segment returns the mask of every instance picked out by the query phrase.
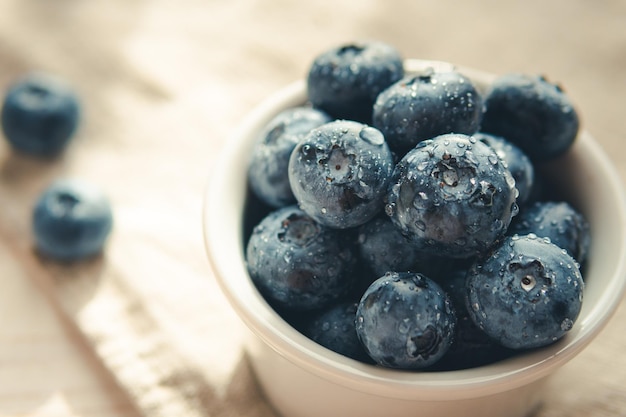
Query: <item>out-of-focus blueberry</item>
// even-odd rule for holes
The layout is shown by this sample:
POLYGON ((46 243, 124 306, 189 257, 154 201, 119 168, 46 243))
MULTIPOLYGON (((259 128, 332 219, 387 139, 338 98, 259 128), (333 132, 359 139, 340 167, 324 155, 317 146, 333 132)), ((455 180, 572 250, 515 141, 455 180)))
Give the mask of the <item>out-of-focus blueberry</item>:
POLYGON ((357 335, 355 326, 356 320, 357 303, 350 301, 344 301, 329 307, 316 314, 304 328, 303 333, 314 341, 327 348, 335 352, 356 360, 364 362, 371 362, 371 360, 365 351, 357 335))
POLYGON ((348 119, 370 124, 371 122, 373 104, 379 93, 404 75, 403 60, 400 53, 392 46, 379 41, 367 41, 347 44, 332 48, 324 52, 315 58, 309 70, 307 81, 308 97, 314 106, 323 110, 336 119, 348 119))
POLYGON ((479 129, 483 111, 482 98, 470 79, 456 71, 444 72, 435 72, 431 70, 420 74, 408 75, 385 90, 378 96, 373 109, 373 126, 379 129, 385 136, 390 148, 401 157, 421 141, 440 135, 450 133, 473 134, 479 129))
POLYGON ((451 345, 456 325, 456 317, 448 297, 438 284, 420 273, 389 273, 375 281, 365 292, 358 305, 356 327, 357 333, 367 353, 377 363, 383 366, 402 369, 422 369, 434 364, 444 355, 451 345))
POLYGON ((109 200, 100 188, 83 180, 75 179, 62 179, 56 181, 46 188, 37 200, 33 213, 33 228, 36 246, 39 252, 45 256, 62 261, 73 261, 89 257, 101 251, 112 229, 113 218, 111 206, 109 200))
POLYGON ((345 295, 351 288, 355 279, 352 273, 357 258, 355 238, 349 233, 322 226, 296 206, 287 206, 269 213, 254 229, 247 244, 246 253, 247 267, 251 278, 261 293, 271 302, 281 307, 300 310, 311 310, 327 306, 345 295))
POLYGON ((302 140, 297 144, 292 153, 289 164, 289 179, 291 187, 300 208, 318 222, 326 226, 336 228, 346 228, 355 227, 365 223, 380 213, 384 205, 384 199, 394 165, 392 155, 381 132, 372 127, 353 121, 336 120, 314 129, 302 140))
POLYGON ((470 269, 467 276, 468 300, 468 310, 474 323, 500 344, 510 349, 530 349, 548 345, 560 339, 573 327, 582 306, 584 284, 577 262, 563 249, 551 243, 546 239, 531 234, 522 236, 516 235, 505 239, 500 246, 487 257, 476 262, 470 269))
POLYGON ((265 127, 259 135, 259 139, 254 148, 248 168, 248 178, 251 189, 261 200, 272 207, 277 208, 295 203, 295 198, 291 190, 288 177, 288 166, 291 152, 299 141, 314 128, 331 121, 331 117, 319 110, 308 107, 295 107, 283 111, 273 118, 265 127))
POLYGON ((511 225, 508 233, 512 235, 516 234, 523 235, 532 233, 540 237, 549 238, 551 242, 564 249, 581 265, 586 259, 590 244, 590 226, 584 216, 565 201, 538 201, 521 211, 519 215, 511 225))
POLYGON ((4 135, 13 148, 26 154, 38 156, 53 156, 64 150, 78 127, 80 116, 80 107, 77 95, 68 83, 54 75, 43 73, 29 73, 10 86, 4 98, 1 114, 2 127, 4 135))
POLYGON ((534 165, 530 159, 521 149, 504 138, 490 134, 481 132, 473 135, 474 138, 492 147, 496 153, 505 163, 511 174, 515 180, 516 187, 519 193, 517 199, 517 203, 521 206, 530 200, 535 182, 535 170, 534 165))
POLYGON ((386 213, 406 237, 423 252, 455 258, 468 258, 483 253, 504 236, 512 218, 518 211, 515 201, 517 194, 513 177, 492 148, 470 136, 459 134, 447 134, 421 142, 396 165, 390 185, 387 200, 386 213))
POLYGON ((548 81, 543 77, 514 73, 500 76, 494 81, 485 97, 485 112, 482 123, 482 131, 506 138, 520 148, 534 161, 552 159, 566 152, 574 142, 579 128, 579 117, 570 99, 559 86, 548 81))

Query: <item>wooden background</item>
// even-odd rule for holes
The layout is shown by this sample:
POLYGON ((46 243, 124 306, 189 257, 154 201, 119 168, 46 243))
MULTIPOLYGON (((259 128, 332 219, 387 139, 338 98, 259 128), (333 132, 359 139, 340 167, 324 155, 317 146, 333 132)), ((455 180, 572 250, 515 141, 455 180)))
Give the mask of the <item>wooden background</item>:
MULTIPOLYGON (((242 327, 220 294, 205 257, 201 231, 201 210, 203 190, 220 149, 244 115, 268 94, 305 74, 314 55, 331 46, 355 39, 380 39, 396 45, 406 57, 444 60, 497 73, 516 71, 545 74, 565 87, 581 112, 584 127, 603 145, 622 180, 626 178, 622 155, 626 138, 624 115, 626 91, 626 4, 623 0, 436 1, 422 0, 391 1, 361 0, 304 2, 283 0, 0 0, 0 89, 25 71, 42 68, 70 79, 82 96, 85 113, 80 131, 63 157, 43 161, 16 154, 2 140, 0 144, 0 416, 263 416, 274 416, 255 386, 241 348, 242 327), (52 179, 62 176, 79 176, 104 186, 115 207, 115 230, 103 255, 79 264, 63 265, 40 258, 32 249, 30 215, 36 196, 52 179)), ((626 335, 623 330, 626 312, 623 305, 599 338, 551 381, 546 403, 535 417, 626 416, 626 335)))

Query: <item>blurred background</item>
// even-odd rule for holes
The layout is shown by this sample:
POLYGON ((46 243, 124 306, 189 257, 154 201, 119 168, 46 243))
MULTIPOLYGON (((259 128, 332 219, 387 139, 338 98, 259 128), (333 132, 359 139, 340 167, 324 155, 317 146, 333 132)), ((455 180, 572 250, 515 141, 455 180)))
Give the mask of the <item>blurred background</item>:
MULTIPOLYGON (((378 39, 395 45, 405 57, 440 60, 497 73, 518 72, 541 74, 562 85, 577 106, 584 127, 599 141, 622 179, 626 179, 626 167, 621 156, 626 138, 624 115, 626 91, 626 1, 620 0, 439 1, 427 0, 385 1, 191 0, 0 0, 0 90, 4 91, 15 78, 30 70, 47 70, 70 80, 81 96, 85 114, 78 135, 66 153, 53 160, 38 160, 13 153, 4 140, 0 142, 0 277, 6 282, 0 300, 0 389, 0 416, 274 416, 255 386, 239 347, 242 335, 239 324, 219 292, 205 258, 201 232, 202 195, 218 153, 247 112, 275 90, 305 76, 314 56, 330 47, 353 40, 378 39), (41 259, 31 250, 30 213, 34 199, 47 183, 59 176, 82 176, 105 187, 115 206, 115 230, 104 255, 79 265, 59 265, 41 259)), ((607 349, 619 352, 625 343, 615 319, 599 341, 571 364, 551 384, 551 399, 536 416, 626 415, 626 381, 621 374, 626 359, 606 356, 607 349)))

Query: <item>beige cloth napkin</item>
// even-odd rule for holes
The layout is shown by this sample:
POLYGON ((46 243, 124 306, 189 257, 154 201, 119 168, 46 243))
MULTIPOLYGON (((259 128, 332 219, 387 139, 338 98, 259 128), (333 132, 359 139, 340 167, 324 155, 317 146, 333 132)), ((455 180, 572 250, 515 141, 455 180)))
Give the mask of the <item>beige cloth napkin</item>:
POLYGON ((56 292, 56 301, 65 314, 74 322, 104 366, 136 405, 139 414, 148 417, 227 417, 232 416, 271 417, 276 416, 264 399, 252 375, 242 344, 246 333, 242 323, 234 315, 216 287, 207 264, 195 276, 189 271, 174 271, 180 264, 162 255, 156 258, 145 252, 150 250, 150 245, 139 246, 125 245, 124 250, 124 274, 119 273, 115 266, 116 256, 122 255, 112 248, 105 259, 97 259, 79 268, 74 268, 52 263, 44 265, 50 291, 56 292), (141 259, 140 263, 134 264, 127 259, 141 259), (176 275, 189 273, 186 279, 176 275), (144 259, 153 259, 148 266, 144 259))

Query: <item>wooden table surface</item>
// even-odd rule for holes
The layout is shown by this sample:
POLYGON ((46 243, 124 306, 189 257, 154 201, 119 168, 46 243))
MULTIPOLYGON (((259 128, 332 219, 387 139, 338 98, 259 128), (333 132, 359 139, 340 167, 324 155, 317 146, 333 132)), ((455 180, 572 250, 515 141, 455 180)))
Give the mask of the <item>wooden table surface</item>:
MULTIPOLYGON (((620 156, 626 139, 623 102, 626 95, 626 2, 619 0, 494 1, 359 0, 304 2, 281 0, 179 1, 153 0, 1 0, 0 5, 0 89, 27 70, 44 69, 68 78, 80 92, 85 110, 81 128, 67 152, 55 160, 38 160, 14 153, 3 140, 0 145, 0 416, 275 416, 258 392, 241 351, 242 328, 218 289, 205 257, 201 231, 202 192, 219 151, 244 115, 270 92, 304 75, 314 55, 331 46, 355 39, 381 39, 396 45, 406 57, 444 60, 497 73, 516 71, 544 74, 562 84, 576 103, 585 126, 604 147, 622 180, 626 179, 626 168, 620 156), (31 210, 37 195, 52 179, 62 176, 78 176, 101 184, 114 203, 115 229, 102 257, 67 266, 40 258, 32 249, 31 210)), ((626 307, 622 306, 598 339, 551 380, 546 402, 536 417, 626 416, 626 332, 626 307)))

